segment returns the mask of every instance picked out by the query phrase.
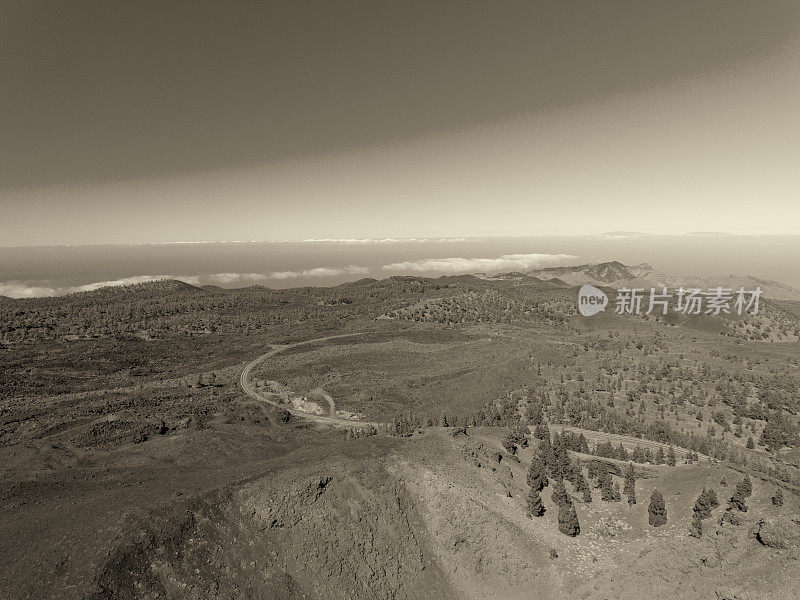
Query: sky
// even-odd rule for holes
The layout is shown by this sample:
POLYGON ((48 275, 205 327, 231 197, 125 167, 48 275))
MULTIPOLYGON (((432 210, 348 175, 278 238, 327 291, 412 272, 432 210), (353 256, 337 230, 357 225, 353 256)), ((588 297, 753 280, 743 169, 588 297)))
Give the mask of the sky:
POLYGON ((447 236, 577 235, 616 231, 643 231, 658 234, 711 231, 745 234, 800 234, 800 5, 795 1, 507 2, 440 1, 240 2, 99 2, 55 3, 7 0, 0 5, 0 246, 190 241, 447 236))

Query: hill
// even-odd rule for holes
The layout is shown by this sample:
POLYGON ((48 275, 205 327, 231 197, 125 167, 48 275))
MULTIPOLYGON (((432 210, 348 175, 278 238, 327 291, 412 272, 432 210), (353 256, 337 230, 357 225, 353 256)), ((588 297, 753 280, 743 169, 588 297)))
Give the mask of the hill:
POLYGON ((682 288, 697 288, 703 290, 721 287, 735 290, 742 288, 749 291, 760 287, 764 297, 779 300, 800 301, 800 290, 784 283, 746 275, 742 276, 730 275, 722 277, 704 277, 673 275, 655 270, 651 265, 645 264, 627 266, 617 261, 566 267, 555 267, 528 271, 524 275, 550 281, 554 283, 566 283, 573 286, 588 284, 599 286, 606 286, 650 289, 651 287, 659 289, 665 287, 672 289, 682 288))

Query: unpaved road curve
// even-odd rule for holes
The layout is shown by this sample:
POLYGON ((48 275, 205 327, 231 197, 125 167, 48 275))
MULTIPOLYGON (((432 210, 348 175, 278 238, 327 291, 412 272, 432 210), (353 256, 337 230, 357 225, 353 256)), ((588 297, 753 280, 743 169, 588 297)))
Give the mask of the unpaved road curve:
MULTIPOLYGON (((250 373, 252 369, 262 362, 282 352, 295 347, 323 342, 335 339, 358 336, 364 334, 358 333, 323 337, 285 345, 275 345, 271 351, 256 358, 245 366, 240 376, 240 386, 247 395, 263 403, 284 408, 293 415, 315 422, 333 425, 352 427, 366 427, 379 425, 378 423, 362 421, 357 421, 331 416, 313 414, 298 410, 288 405, 277 402, 260 394, 255 388, 250 380, 250 373)), ((329 402, 332 412, 334 407, 331 398, 329 402)))

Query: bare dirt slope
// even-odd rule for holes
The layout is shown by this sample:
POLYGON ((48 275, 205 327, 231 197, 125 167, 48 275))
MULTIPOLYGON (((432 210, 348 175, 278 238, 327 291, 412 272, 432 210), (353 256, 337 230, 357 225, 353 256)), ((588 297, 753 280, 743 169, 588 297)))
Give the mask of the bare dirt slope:
POLYGON ((702 540, 687 536, 692 503, 703 486, 716 487, 723 503, 739 474, 721 465, 646 466, 639 470, 636 505, 602 502, 596 489, 592 504, 583 503, 570 487, 581 523, 581 534, 573 539, 558 532, 555 506, 545 490, 546 516, 535 520, 525 515, 526 476, 532 450, 523 448, 516 459, 501 449, 502 428, 469 428, 466 435, 447 428, 430 428, 405 439, 378 435, 348 440, 341 430, 275 422, 246 424, 212 420, 205 429, 176 432, 138 444, 126 444, 90 459, 76 460, 65 451, 17 447, 4 449, 5 464, 38 465, 37 477, 4 492, 0 597, 7 598, 242 598, 441 599, 640 598, 644 591, 666 598, 792 598, 798 547, 797 497, 789 494, 782 508, 771 506, 772 484, 757 480, 741 525, 717 524, 722 505, 706 523, 702 540), (647 524, 647 498, 655 486, 665 491, 669 524, 656 530, 647 524))

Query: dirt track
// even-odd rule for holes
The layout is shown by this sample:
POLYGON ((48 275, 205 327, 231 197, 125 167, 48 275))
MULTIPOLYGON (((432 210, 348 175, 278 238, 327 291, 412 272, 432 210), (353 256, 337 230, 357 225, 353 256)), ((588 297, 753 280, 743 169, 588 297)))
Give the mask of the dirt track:
POLYGON ((335 406, 332 398, 325 394, 330 406, 330 416, 313 414, 295 409, 288 405, 277 402, 260 394, 253 386, 249 378, 250 373, 255 366, 279 353, 295 347, 328 341, 329 340, 364 335, 360 333, 322 337, 286 345, 275 346, 271 351, 260 356, 246 365, 242 371, 239 382, 242 389, 246 394, 261 402, 284 408, 293 415, 318 423, 350 427, 360 427, 378 426, 379 423, 352 420, 335 417, 335 406))

